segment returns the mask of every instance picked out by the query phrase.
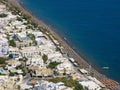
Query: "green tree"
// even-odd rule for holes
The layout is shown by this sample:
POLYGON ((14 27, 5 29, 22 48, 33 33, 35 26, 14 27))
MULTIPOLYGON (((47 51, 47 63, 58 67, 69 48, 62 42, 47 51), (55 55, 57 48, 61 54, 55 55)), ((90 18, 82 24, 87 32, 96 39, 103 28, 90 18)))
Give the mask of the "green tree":
POLYGON ((37 46, 37 41, 34 41, 34 46, 37 46))
POLYGON ((9 40, 9 45, 15 47, 16 47, 16 45, 13 39, 11 40, 9 40))
POLYGON ((23 68, 22 72, 23 71, 22 75, 25 76, 27 75, 25 74, 27 74, 25 70, 23 68))
POLYGON ((15 73, 11 72, 10 71, 9 76, 14 76, 14 74, 15 73))
POLYGON ((18 90, 22 89, 21 88, 20 84, 19 86, 18 84, 18 90))
POLYGON ((48 56, 44 54, 42 57, 42 58, 44 62, 45 64, 48 59, 48 56))
POLYGON ((61 63, 59 62, 55 62, 57 61, 53 62, 50 62, 48 66, 49 68, 53 69, 59 64, 61 63))
POLYGON ((24 90, 28 90, 30 89, 26 89, 24 90))
POLYGON ((23 22, 23 19, 21 17, 17 17, 17 20, 23 22))
POLYGON ((84 90, 82 85, 81 85, 77 83, 75 86, 76 87, 72 90, 84 90))
POLYGON ((26 61, 26 58, 24 56, 23 58, 19 58, 19 61, 26 61))
POLYGON ((0 18, 8 17, 7 16, 7 14, 2 13, 1 15, 0 13, 0 18))
POLYGON ((7 59, 5 58, 0 57, 0 64, 5 64, 5 63, 7 59))
POLYGON ((21 65, 19 66, 17 66, 16 69, 21 69, 25 68, 21 65))
POLYGON ((29 34, 27 35, 31 40, 35 40, 35 38, 34 34, 29 34))
POLYGON ((33 31, 33 26, 29 25, 25 28, 28 29, 32 29, 33 31))
POLYGON ((63 78, 58 77, 56 78, 55 78, 48 80, 55 83, 62 82, 66 85, 64 86, 67 86, 75 89, 72 90, 84 90, 82 86, 83 85, 80 85, 78 81, 74 80, 71 78, 61 77, 63 78))

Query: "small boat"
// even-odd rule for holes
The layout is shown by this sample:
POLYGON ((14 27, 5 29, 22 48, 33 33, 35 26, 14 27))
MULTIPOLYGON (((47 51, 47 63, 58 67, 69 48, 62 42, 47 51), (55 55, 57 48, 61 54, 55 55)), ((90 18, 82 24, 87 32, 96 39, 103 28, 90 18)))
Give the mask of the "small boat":
POLYGON ((67 40, 66 36, 65 38, 64 36, 64 40, 67 40))
POLYGON ((102 69, 107 70, 110 68, 108 67, 102 67, 102 69))

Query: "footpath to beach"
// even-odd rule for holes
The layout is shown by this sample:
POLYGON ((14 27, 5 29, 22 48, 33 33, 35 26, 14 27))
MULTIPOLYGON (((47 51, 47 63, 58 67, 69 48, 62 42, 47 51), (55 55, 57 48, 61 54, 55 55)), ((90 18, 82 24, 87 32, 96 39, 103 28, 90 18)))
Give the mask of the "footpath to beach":
MULTIPOLYGON (((22 7, 20 3, 16 0, 8 0, 8 3, 7 3, 10 7, 11 5, 20 9, 22 13, 23 13, 28 16, 30 16, 32 21, 37 24, 41 29, 42 27, 42 30, 47 30, 51 35, 55 37, 56 41, 57 39, 58 41, 63 47, 63 51, 67 53, 68 55, 76 60, 81 67, 88 68, 89 66, 89 65, 86 60, 85 60, 77 53, 70 47, 64 39, 65 38, 61 38, 57 33, 52 30, 52 28, 48 28, 50 27, 42 21, 40 20, 39 20, 24 8, 22 7)), ((101 74, 92 67, 90 68, 91 72, 94 72, 94 77, 95 77, 100 81, 108 88, 111 90, 120 90, 120 84, 117 82, 113 80, 106 77, 105 75, 101 74)))

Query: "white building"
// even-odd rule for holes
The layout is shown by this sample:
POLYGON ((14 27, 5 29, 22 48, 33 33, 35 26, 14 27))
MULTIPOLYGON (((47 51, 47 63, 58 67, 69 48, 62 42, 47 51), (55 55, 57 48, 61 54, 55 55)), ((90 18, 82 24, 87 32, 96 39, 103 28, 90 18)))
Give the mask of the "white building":
POLYGON ((70 74, 74 72, 74 70, 73 66, 70 62, 66 61, 60 64, 56 67, 56 71, 60 74, 67 73, 65 74, 70 74))
POLYGON ((9 47, 9 52, 7 53, 12 54, 20 54, 20 52, 18 48, 16 47, 9 47))
MULTIPOLYGON (((56 52, 56 50, 55 52, 56 48, 52 42, 50 41, 43 41, 42 39, 43 44, 39 46, 39 50, 41 51, 41 55, 46 54, 47 55, 52 54, 56 52)), ((48 58, 50 59, 49 56, 48 58)))
POLYGON ((44 65, 44 63, 42 57, 39 55, 33 55, 33 56, 26 58, 28 59, 26 63, 27 66, 36 66, 43 67, 44 65))
POLYGON ((98 80, 94 77, 88 76, 87 77, 88 79, 93 81, 103 88, 105 88, 105 85, 103 84, 98 80))
POLYGON ((34 87, 35 90, 74 90, 72 88, 65 86, 63 82, 56 83, 45 81, 41 80, 43 81, 37 82, 36 83, 34 87))
POLYGON ((36 38, 39 38, 45 35, 41 32, 37 31, 36 32, 32 32, 31 31, 32 35, 33 33, 36 38))
POLYGON ((21 86, 21 90, 25 90, 26 89, 30 90, 34 87, 32 85, 22 84, 21 86))
POLYGON ((31 47, 23 47, 21 51, 20 49, 20 52, 23 58, 24 57, 30 57, 34 55, 39 55, 40 53, 40 52, 39 48, 34 46, 29 46, 31 47))
POLYGON ((0 5, 0 13, 2 13, 6 10, 6 6, 1 4, 0 5))
POLYGON ((35 75, 33 72, 33 76, 40 77, 38 76, 42 77, 40 76, 45 77, 52 76, 53 75, 53 71, 51 69, 44 67, 36 69, 35 70, 35 75))
POLYGON ((11 76, 13 77, 7 76, 0 76, 0 90, 14 90, 15 88, 16 87, 20 84, 22 83, 23 77, 22 75, 17 75, 19 76, 11 76))
POLYGON ((78 83, 81 84, 84 88, 86 90, 100 90, 101 88, 98 84, 90 80, 84 80, 86 81, 82 81, 78 83))
POLYGON ((59 52, 55 51, 55 52, 49 54, 48 57, 48 58, 52 60, 52 59, 57 58, 63 58, 62 54, 59 52))
POLYGON ((18 66, 21 65, 21 62, 17 60, 13 59, 11 59, 5 62, 8 64, 6 66, 8 69, 9 70, 13 69, 18 66))
POLYGON ((45 40, 46 42, 46 38, 42 32, 38 31, 31 31, 33 30, 29 31, 31 30, 27 31, 27 33, 32 34, 35 36, 35 39, 37 43, 37 45, 41 45, 45 40))
POLYGON ((0 34, 0 55, 7 54, 8 52, 8 48, 9 44, 8 43, 7 36, 4 34, 0 34))
POLYGON ((42 39, 41 38, 37 38, 35 39, 37 43, 37 45, 41 45, 42 43, 42 39))
POLYGON ((8 71, 3 69, 4 68, 0 68, 0 73, 3 74, 8 74, 9 72, 8 71))

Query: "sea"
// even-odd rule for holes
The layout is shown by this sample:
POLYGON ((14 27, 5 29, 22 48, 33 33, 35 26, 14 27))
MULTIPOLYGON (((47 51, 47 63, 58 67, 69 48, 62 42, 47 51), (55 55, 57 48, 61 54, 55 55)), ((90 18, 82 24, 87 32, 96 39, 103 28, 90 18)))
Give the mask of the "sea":
POLYGON ((108 77, 117 81, 120 82, 120 0, 20 0, 21 4, 35 16, 39 19, 44 21, 50 27, 54 28, 54 29, 60 36, 65 37, 67 41, 76 51, 77 52, 88 61, 88 63, 96 67, 97 70, 108 77), (103 70, 102 67, 109 67, 109 69, 107 70, 103 70))

